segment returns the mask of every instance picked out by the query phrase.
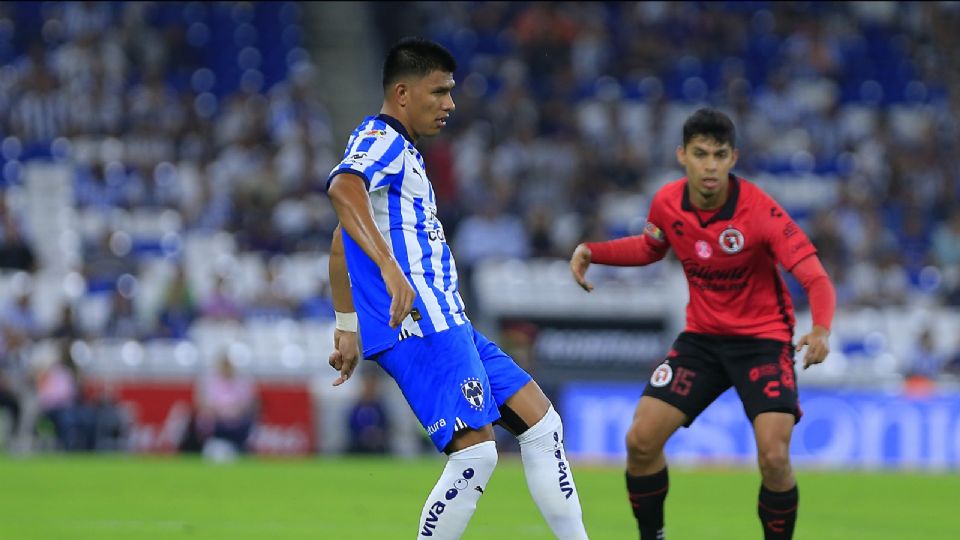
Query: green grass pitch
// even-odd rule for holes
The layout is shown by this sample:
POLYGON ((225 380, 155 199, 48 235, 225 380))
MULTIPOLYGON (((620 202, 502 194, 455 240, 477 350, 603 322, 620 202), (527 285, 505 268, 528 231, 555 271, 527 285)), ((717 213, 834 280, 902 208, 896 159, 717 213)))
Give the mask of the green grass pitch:
MULTIPOLYGON (((442 459, 407 460, 384 458, 359 459, 247 460, 218 466, 195 458, 118 456, 16 458, 0 456, 0 540, 69 539, 197 539, 207 540, 270 539, 309 539, 414 540, 420 508, 443 465, 442 459)), ((797 540, 858 539, 960 539, 960 478, 957 474, 817 472, 800 470, 801 506, 797 540)), ((755 511, 758 475, 755 471, 735 469, 676 469, 671 471, 671 488, 666 508, 668 539, 749 539, 762 537, 755 511)), ((515 457, 504 456, 463 539, 552 539, 527 491, 520 463, 515 457)), ((637 539, 620 467, 600 467, 574 463, 587 528, 592 540, 637 539)))

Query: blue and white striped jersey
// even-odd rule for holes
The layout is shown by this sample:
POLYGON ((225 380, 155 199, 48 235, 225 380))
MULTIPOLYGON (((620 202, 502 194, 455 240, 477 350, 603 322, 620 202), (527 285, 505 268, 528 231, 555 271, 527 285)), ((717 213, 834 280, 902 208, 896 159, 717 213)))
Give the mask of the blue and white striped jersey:
POLYGON ((346 259, 365 357, 370 357, 391 347, 403 336, 413 335, 424 336, 469 322, 458 289, 458 277, 455 262, 446 241, 442 225, 438 219, 434 190, 426 174, 423 160, 400 122, 388 115, 368 116, 352 133, 342 160, 330 173, 327 184, 338 174, 349 173, 362 177, 367 186, 377 227, 391 249, 398 263, 417 293, 412 312, 403 322, 399 330, 388 327, 391 299, 378 267, 343 230, 343 237, 346 259))

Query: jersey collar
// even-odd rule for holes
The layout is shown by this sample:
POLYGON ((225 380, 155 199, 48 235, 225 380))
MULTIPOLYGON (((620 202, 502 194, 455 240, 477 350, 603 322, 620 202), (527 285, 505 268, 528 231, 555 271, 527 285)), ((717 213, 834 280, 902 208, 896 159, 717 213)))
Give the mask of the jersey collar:
POLYGON ((380 113, 377 117, 378 119, 383 121, 389 125, 401 134, 406 140, 412 144, 416 144, 415 143, 401 122, 397 119, 391 116, 384 113, 380 113))
POLYGON ((695 213, 700 221, 702 226, 705 227, 717 221, 733 219, 738 200, 740 188, 738 178, 730 172, 729 177, 729 194, 727 200, 718 212, 714 214, 711 218, 704 222, 695 211, 696 210, 690 199, 689 189, 689 185, 685 182, 681 206, 682 210, 695 213))

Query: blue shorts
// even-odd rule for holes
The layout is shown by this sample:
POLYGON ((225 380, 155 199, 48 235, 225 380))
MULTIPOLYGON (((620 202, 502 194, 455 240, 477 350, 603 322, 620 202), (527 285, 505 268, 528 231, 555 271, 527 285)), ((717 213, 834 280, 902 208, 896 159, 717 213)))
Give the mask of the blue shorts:
POLYGON ((500 419, 498 408, 531 380, 531 376, 522 369, 495 344, 474 329, 470 322, 463 325, 422 337, 412 336, 402 340, 375 359, 397 383, 416 416, 439 451, 444 451, 456 432, 467 427, 477 429, 500 419))

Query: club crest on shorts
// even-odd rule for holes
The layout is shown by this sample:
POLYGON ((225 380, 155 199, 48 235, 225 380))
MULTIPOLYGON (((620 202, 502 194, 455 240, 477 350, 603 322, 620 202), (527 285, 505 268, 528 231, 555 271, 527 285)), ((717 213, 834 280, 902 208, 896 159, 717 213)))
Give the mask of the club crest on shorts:
POLYGON ((672 379, 673 372, 668 362, 664 362, 655 369, 651 377, 650 384, 655 387, 662 387, 668 385, 672 379))
POLYGON ((477 410, 483 410, 484 393, 482 385, 478 378, 470 378, 465 380, 461 386, 461 390, 465 398, 470 404, 470 405, 477 410))
POLYGON ((732 254, 738 253, 743 249, 744 243, 744 235, 739 231, 731 226, 724 229, 719 238, 719 244, 721 248, 725 253, 732 254))

